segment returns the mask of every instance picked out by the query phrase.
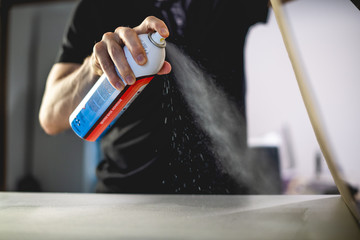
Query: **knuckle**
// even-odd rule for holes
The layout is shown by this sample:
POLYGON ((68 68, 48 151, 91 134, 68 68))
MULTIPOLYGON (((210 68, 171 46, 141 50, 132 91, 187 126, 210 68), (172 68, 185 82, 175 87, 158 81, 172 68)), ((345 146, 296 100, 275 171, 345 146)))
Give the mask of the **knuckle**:
POLYGON ((99 42, 95 44, 93 48, 93 52, 96 54, 104 50, 105 48, 105 44, 103 42, 99 42))
POLYGON ((134 34, 135 32, 134 30, 128 27, 123 27, 121 31, 120 32, 122 36, 127 37, 134 34))
POLYGON ((118 34, 119 34, 119 31, 120 33, 123 27, 121 26, 119 27, 118 27, 113 31, 118 34))
POLYGON ((147 22, 151 22, 156 20, 157 18, 153 16, 150 16, 146 17, 144 21, 147 22))
POLYGON ((107 32, 103 34, 102 39, 103 40, 107 40, 113 38, 113 33, 111 32, 107 32))
POLYGON ((126 28, 128 27, 121 26, 119 27, 117 27, 114 32, 116 33, 120 33, 120 32, 124 31, 125 27, 126 28))

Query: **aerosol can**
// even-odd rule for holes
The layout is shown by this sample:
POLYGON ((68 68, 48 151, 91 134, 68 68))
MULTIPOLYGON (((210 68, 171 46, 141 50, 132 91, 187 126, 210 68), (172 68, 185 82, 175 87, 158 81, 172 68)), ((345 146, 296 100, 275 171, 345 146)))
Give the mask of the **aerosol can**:
POLYGON ((102 75, 88 93, 69 117, 70 124, 75 133, 82 138, 89 141, 96 141, 105 131, 109 129, 131 104, 158 72, 161 68, 164 62, 165 56, 165 48, 166 44, 165 40, 158 32, 145 34, 138 35, 147 55, 148 60, 146 64, 141 66, 137 64, 126 46, 124 48, 125 55, 130 66, 136 77, 136 82, 132 85, 127 85, 118 72, 118 74, 126 87, 120 92, 112 86, 105 74, 102 75))

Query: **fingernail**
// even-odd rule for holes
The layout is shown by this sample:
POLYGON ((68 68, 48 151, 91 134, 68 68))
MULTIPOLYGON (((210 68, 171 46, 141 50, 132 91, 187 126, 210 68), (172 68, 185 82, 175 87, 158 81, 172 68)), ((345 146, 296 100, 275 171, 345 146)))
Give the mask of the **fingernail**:
POLYGON ((125 82, 126 80, 127 84, 131 84, 130 85, 134 83, 135 81, 134 77, 132 75, 128 75, 127 77, 126 75, 125 82))
POLYGON ((137 57, 137 60, 139 64, 144 64, 146 60, 145 59, 144 55, 143 54, 139 54, 137 57))
POLYGON ((160 31, 161 35, 168 35, 168 30, 165 28, 161 28, 160 31))
POLYGON ((124 87, 122 83, 118 82, 115 84, 115 86, 119 91, 123 90, 124 87))

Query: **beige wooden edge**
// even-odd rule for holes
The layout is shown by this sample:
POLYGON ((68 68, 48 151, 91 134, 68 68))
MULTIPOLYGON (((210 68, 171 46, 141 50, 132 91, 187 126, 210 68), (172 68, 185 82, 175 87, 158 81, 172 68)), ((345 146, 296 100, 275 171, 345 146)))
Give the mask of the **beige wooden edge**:
POLYGON ((300 91, 309 117, 318 142, 335 182, 346 204, 359 223, 360 221, 360 214, 355 202, 350 192, 348 187, 343 180, 336 165, 336 160, 325 130, 324 123, 321 118, 320 113, 320 109, 316 100, 315 95, 312 89, 298 53, 289 27, 287 18, 284 12, 282 5, 281 0, 270 0, 272 5, 273 10, 290 60, 293 68, 300 91))

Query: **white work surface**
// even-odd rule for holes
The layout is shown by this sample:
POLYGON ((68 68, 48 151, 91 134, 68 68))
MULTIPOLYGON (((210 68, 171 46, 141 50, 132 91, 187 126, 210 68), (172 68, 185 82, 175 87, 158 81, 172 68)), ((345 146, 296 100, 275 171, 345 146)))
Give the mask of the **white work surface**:
POLYGON ((12 193, 0 192, 0 240, 19 239, 23 240, 30 239, 99 239, 212 239, 302 239, 347 239, 360 239, 360 230, 351 214, 345 205, 340 196, 242 196, 199 195, 195 196, 185 195, 127 195, 43 193, 12 193))

